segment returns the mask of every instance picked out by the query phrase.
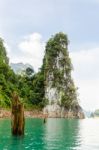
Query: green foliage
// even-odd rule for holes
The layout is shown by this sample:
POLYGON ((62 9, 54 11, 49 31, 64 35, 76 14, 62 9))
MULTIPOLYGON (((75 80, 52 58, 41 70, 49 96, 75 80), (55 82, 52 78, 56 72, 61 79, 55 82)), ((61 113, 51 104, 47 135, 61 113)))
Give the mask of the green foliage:
POLYGON ((68 43, 69 43, 67 35, 64 35, 66 34, 59 32, 61 33, 58 33, 54 36, 51 37, 47 43, 46 47, 46 51, 45 56, 43 62, 45 70, 46 88, 50 79, 50 81, 52 86, 52 88, 56 87, 59 93, 64 93, 61 96, 61 105, 67 107, 65 108, 69 108, 73 106, 71 105, 77 104, 77 95, 75 86, 73 81, 71 77, 71 71, 73 68, 70 57, 69 56, 68 47, 68 43))
POLYGON ((31 76, 34 72, 35 71, 31 68, 30 67, 26 68, 26 74, 27 76, 31 76))
POLYGON ((72 108, 74 106, 78 105, 77 94, 77 89, 74 84, 73 80, 71 78, 67 78, 67 79, 66 83, 65 81, 66 87, 65 91, 64 89, 61 97, 61 105, 66 107, 67 108, 72 108))
POLYGON ((0 37, 0 64, 3 63, 8 63, 9 61, 7 56, 5 47, 4 46, 3 41, 0 37))
POLYGON ((68 40, 67 34, 66 36, 65 34, 60 32, 61 33, 57 33, 54 37, 53 35, 52 38, 50 38, 46 45, 45 57, 44 58, 43 62, 45 70, 48 71, 48 70, 50 71, 54 71, 56 67, 55 60, 58 55, 58 58, 61 53, 64 57, 62 60, 60 57, 59 64, 60 62, 60 67, 65 67, 65 70, 68 74, 73 68, 71 63, 71 59, 69 58, 69 54, 67 49, 69 41, 68 40))
POLYGON ((39 105, 39 107, 42 106, 42 103, 44 95, 44 76, 42 72, 43 71, 38 72, 37 74, 33 74, 34 72, 34 70, 30 68, 27 68, 25 72, 22 76, 20 75, 16 75, 10 67, 8 62, 8 58, 6 52, 6 50, 4 46, 3 41, 4 40, 0 39, 0 107, 10 107, 11 105, 11 93, 12 95, 13 91, 17 91, 19 95, 20 96, 22 101, 25 105, 26 108, 35 105, 39 105))
POLYGON ((45 58, 44 56, 43 64, 39 72, 34 74, 34 70, 30 68, 27 68, 25 72, 21 75, 18 75, 13 72, 9 65, 9 60, 7 56, 5 47, 4 46, 3 41, 4 40, 0 39, 0 107, 10 107, 11 105, 11 95, 13 91, 17 91, 21 99, 25 106, 25 108, 30 108, 35 107, 41 108, 48 104, 48 100, 44 98, 45 94, 45 85, 47 85, 47 76, 51 74, 52 71, 54 77, 52 86, 58 88, 58 90, 63 92, 61 99, 61 105, 66 107, 70 107, 76 99, 76 89, 73 82, 71 78, 71 73, 72 67, 71 60, 69 57, 68 49, 67 48, 69 43, 68 38, 65 34, 60 32, 54 36, 52 36, 49 40, 46 45, 45 58), (58 58, 60 53, 62 53, 64 57, 59 59, 59 66, 64 69, 61 69, 61 70, 57 68, 56 62, 55 60, 58 55, 58 58), (67 87, 66 90, 62 88, 61 84, 67 87), (64 74, 68 75, 67 76, 66 79, 64 78, 64 74), (68 84, 71 83, 70 85, 68 84))
POLYGON ((40 72, 34 74, 31 76, 27 76, 28 73, 25 74, 27 75, 22 76, 18 76, 18 83, 17 81, 18 88, 18 92, 20 96, 21 97, 22 97, 25 104, 26 108, 27 107, 26 105, 29 105, 27 106, 32 105, 30 104, 34 105, 38 105, 42 107, 42 105, 43 101, 42 103, 44 96, 44 75, 42 71, 38 71, 40 72))
POLYGON ((35 74, 32 82, 33 84, 33 91, 34 93, 33 92, 31 96, 32 98, 31 100, 33 104, 38 104, 42 103, 43 97, 44 99, 44 93, 45 95, 44 90, 44 76, 43 72, 39 71, 41 72, 39 72, 36 74, 35 74), (34 94, 34 96, 32 95, 34 94))
POLYGON ((0 39, 0 106, 3 107, 9 107, 11 104, 11 95, 12 91, 16 89, 15 82, 16 84, 16 76, 13 71, 8 64, 9 61, 8 60, 7 53, 6 55, 6 50, 4 46, 3 41, 4 40, 0 39))

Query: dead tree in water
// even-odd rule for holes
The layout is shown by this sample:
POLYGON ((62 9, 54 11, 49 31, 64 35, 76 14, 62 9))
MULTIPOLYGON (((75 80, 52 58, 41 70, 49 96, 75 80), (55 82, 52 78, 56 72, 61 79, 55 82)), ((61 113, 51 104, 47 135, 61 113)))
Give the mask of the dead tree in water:
POLYGON ((46 123, 46 118, 44 118, 44 123, 46 123))
POLYGON ((47 115, 45 115, 43 122, 46 123, 47 121, 47 115))
POLYGON ((24 105, 20 102, 19 97, 15 91, 12 95, 12 110, 11 119, 12 133, 14 135, 23 135, 24 133, 24 122, 25 124, 24 117, 24 105))

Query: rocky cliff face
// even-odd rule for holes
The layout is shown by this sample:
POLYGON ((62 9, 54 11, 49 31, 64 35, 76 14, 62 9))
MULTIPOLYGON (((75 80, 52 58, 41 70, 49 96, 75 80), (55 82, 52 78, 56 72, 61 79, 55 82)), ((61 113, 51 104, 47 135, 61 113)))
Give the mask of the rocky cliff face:
POLYGON ((77 108, 75 107, 72 109, 67 109, 64 107, 59 106, 58 104, 54 104, 52 105, 48 104, 44 109, 44 113, 47 117, 52 118, 73 118, 84 119, 85 117, 82 109, 79 105, 77 108))
POLYGON ((48 115, 48 117, 57 117, 76 118, 84 118, 84 116, 81 108, 78 103, 76 89, 72 77, 71 79, 71 74, 72 66, 71 61, 69 57, 69 54, 67 49, 68 45, 68 40, 66 35, 62 33, 58 33, 48 41, 46 48, 46 51, 44 59, 45 80, 45 98, 48 103, 44 109, 44 114, 48 115))

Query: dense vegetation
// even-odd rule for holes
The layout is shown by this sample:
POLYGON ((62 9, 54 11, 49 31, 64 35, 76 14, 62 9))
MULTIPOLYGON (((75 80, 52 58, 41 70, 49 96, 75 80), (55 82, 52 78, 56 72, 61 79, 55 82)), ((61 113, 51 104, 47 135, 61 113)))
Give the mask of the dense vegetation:
POLYGON ((6 50, 4 46, 3 41, 4 40, 0 39, 0 107, 4 107, 9 108, 11 105, 11 96, 14 91, 16 91, 25 105, 26 108, 35 106, 42 107, 43 107, 44 87, 44 81, 43 70, 40 70, 38 73, 34 74, 33 75, 33 70, 31 68, 27 68, 24 75, 19 75, 15 74, 9 65, 9 60, 7 56, 6 50))
POLYGON ((50 38, 46 45, 46 51, 44 59, 45 77, 45 85, 46 87, 51 86, 53 88, 57 88, 59 94, 59 98, 61 95, 61 100, 59 100, 59 104, 66 107, 67 108, 74 107, 74 105, 78 105, 76 88, 74 84, 73 79, 71 77, 71 70, 73 69, 70 57, 69 56, 68 47, 68 43, 69 43, 67 35, 64 35, 66 34, 60 32, 50 38))
POLYGON ((0 40, 0 106, 3 107, 9 107, 11 104, 11 95, 12 91, 16 89, 16 85, 15 87, 16 81, 16 76, 12 70, 11 69, 9 65, 8 66, 9 61, 7 56, 5 48, 3 44, 3 40, 1 38, 0 40))
POLYGON ((67 84, 67 91, 63 92, 62 97, 61 104, 67 107, 68 107, 75 101, 77 97, 76 93, 76 89, 74 85, 73 81, 71 78, 71 74, 72 66, 67 49, 68 42, 69 42, 67 37, 65 34, 61 33, 57 34, 54 37, 50 38, 46 45, 46 49, 45 56, 43 62, 43 64, 39 72, 38 73, 34 73, 34 71, 30 68, 28 68, 26 69, 24 74, 20 75, 14 73, 14 72, 9 65, 9 60, 7 56, 5 47, 4 46, 3 41, 4 40, 0 39, 0 107, 4 107, 9 108, 11 105, 11 96, 14 91, 16 91, 20 97, 26 108, 34 107, 41 108, 47 103, 46 99, 44 97, 45 93, 45 89, 44 88, 46 84, 47 80, 46 79, 46 73, 49 73, 48 70, 52 71, 53 69, 54 75, 54 79, 53 86, 57 86, 59 89, 59 91, 61 87, 59 86, 64 83, 66 86, 67 84), (65 56, 63 60, 60 59, 60 65, 65 69, 61 71, 52 67, 54 62, 55 57, 58 55, 59 51, 62 51, 65 56), (67 76, 66 80, 65 81, 63 80, 64 72, 66 72, 67 76), (72 83, 70 87, 68 83, 72 83))

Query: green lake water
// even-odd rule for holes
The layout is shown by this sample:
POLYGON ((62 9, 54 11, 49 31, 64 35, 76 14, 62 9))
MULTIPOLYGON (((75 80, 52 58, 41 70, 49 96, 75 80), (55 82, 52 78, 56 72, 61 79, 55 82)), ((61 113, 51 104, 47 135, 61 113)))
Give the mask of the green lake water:
POLYGON ((11 135, 11 131, 10 120, 8 119, 1 119, 0 122, 0 150, 99 150, 99 119, 85 119, 81 120, 75 119, 47 119, 47 121, 44 125, 43 120, 44 119, 26 119, 25 124, 25 133, 24 137, 15 137, 11 135))

